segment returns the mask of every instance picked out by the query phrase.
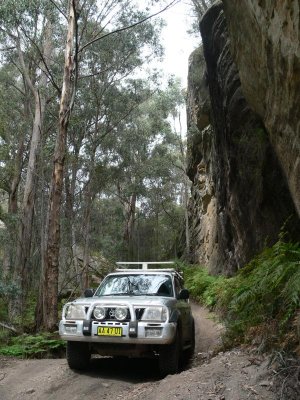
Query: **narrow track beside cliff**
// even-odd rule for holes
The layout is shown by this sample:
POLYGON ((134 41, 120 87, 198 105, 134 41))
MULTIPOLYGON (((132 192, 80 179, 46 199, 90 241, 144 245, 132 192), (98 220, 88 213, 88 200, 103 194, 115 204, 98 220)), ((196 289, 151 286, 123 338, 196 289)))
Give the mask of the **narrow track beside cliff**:
POLYGON ((213 321, 212 316, 203 308, 197 305, 193 305, 193 312, 196 323, 196 348, 195 357, 191 365, 179 374, 160 380, 158 373, 158 367, 155 360, 135 360, 104 358, 94 358, 88 371, 79 373, 72 371, 68 367, 65 359, 22 360, 5 358, 0 358, 0 400, 55 400, 59 399, 68 400, 92 400, 96 398, 108 400, 122 398, 141 400, 167 400, 171 399, 198 400, 219 400, 274 399, 270 395, 271 384, 264 382, 265 386, 259 386, 259 390, 254 388, 251 379, 260 379, 260 366, 265 373, 266 368, 262 362, 258 365, 254 365, 249 362, 248 356, 240 352, 222 353, 212 358, 212 353, 217 349, 221 342, 220 338, 222 326, 213 321), (257 397, 261 390, 265 392, 261 397, 257 397), (241 391, 245 393, 245 397, 241 396, 241 391))

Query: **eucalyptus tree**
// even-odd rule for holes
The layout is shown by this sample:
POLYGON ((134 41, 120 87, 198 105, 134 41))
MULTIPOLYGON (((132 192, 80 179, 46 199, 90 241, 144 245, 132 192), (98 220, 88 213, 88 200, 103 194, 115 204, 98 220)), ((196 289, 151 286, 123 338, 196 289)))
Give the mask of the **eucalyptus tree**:
POLYGON ((19 195, 18 191, 21 179, 22 169, 24 161, 24 153, 28 140, 27 134, 29 122, 29 110, 27 97, 20 84, 20 74, 16 76, 16 70, 13 64, 3 63, 0 69, 0 190, 8 201, 6 206, 2 203, 0 207, 0 220, 4 223, 6 235, 2 243, 3 261, 3 267, 2 276, 4 280, 9 281, 13 272, 13 268, 15 257, 16 238, 18 230, 17 218, 19 205, 18 199, 19 195))
MULTIPOLYGON (((10 175, 6 167, 6 179, 11 175, 10 188, 6 187, 11 207, 7 213, 17 213, 18 204, 17 195, 22 191, 24 199, 20 202, 20 217, 17 254, 12 272, 15 279, 20 277, 24 299, 32 260, 32 226, 37 226, 41 231, 41 274, 42 278, 38 325, 50 329, 55 329, 57 318, 57 300, 61 227, 61 202, 65 198, 65 216, 71 223, 68 229, 73 246, 75 237, 72 222, 78 216, 75 212, 76 194, 80 194, 84 200, 78 207, 85 211, 81 214, 87 221, 94 202, 99 199, 109 179, 104 178, 116 168, 112 159, 113 151, 109 152, 108 138, 115 138, 117 130, 121 131, 128 121, 129 116, 144 98, 136 80, 123 84, 124 80, 144 63, 161 54, 159 43, 159 22, 151 23, 151 4, 164 3, 163 8, 153 13, 157 14, 177 1, 149 1, 143 10, 137 1, 115 0, 104 2, 93 0, 71 0, 67 1, 53 0, 8 0, 0 4, 0 37, 4 63, 10 63, 15 76, 11 83, 20 93, 24 118, 18 124, 16 139, 13 146, 14 173, 10 175), (51 182, 48 177, 50 152, 53 151, 53 164, 51 182), (37 212, 37 205, 44 204, 47 197, 49 202, 46 220, 44 206, 37 212), (45 121, 50 123, 49 138, 46 138, 45 121), (61 53, 65 41, 65 59, 61 53), (77 106, 71 115, 78 93, 77 106), (36 195, 37 182, 41 193, 36 195), (99 170, 104 179, 99 178, 99 170), (68 169, 64 168, 68 161, 68 169)), ((86 258, 89 252, 88 225, 83 233, 86 258)))
MULTIPOLYGON (((115 40, 123 41, 124 35, 132 40, 132 53, 128 58, 130 64, 136 56, 145 52, 149 41, 144 41, 146 32, 150 31, 151 36, 155 37, 155 32, 149 20, 151 16, 138 8, 137 3, 127 0, 113 0, 102 4, 96 1, 88 1, 70 0, 65 11, 53 1, 67 20, 67 37, 65 51, 65 58, 59 114, 59 125, 54 156, 54 163, 50 189, 49 208, 49 214, 47 226, 47 243, 44 256, 45 268, 43 312, 43 319, 42 324, 49 329, 55 329, 57 318, 57 297, 60 236, 60 208, 62 197, 63 181, 66 151, 66 142, 71 113, 74 103, 80 69, 89 70, 89 58, 86 50, 112 35, 118 35, 115 40), (91 20, 95 23, 90 31, 91 20), (144 29, 139 29, 142 22, 144 29), (130 28, 130 34, 127 33, 130 28)), ((90 75, 101 74, 102 70, 90 73, 90 75)), ((102 54, 100 50, 99 58, 100 63, 102 54)), ((175 2, 175 0, 164 8, 175 2)), ((148 3, 156 3, 152 1, 148 3)))
MULTIPOLYGON (((107 88, 104 97, 101 84, 96 91, 89 87, 78 85, 78 98, 81 102, 74 106, 72 121, 76 119, 77 131, 83 130, 82 122, 86 129, 81 141, 79 166, 77 176, 74 200, 74 229, 77 247, 82 249, 80 256, 82 263, 81 267, 71 273, 64 281, 83 273, 82 285, 87 278, 86 258, 89 254, 101 252, 107 257, 113 259, 124 257, 132 260, 144 256, 161 258, 168 255, 180 231, 183 220, 183 206, 180 200, 182 189, 182 173, 180 155, 180 144, 177 133, 171 128, 183 98, 178 82, 171 79, 167 88, 163 91, 161 82, 154 75, 150 80, 129 78, 107 88), (96 115, 101 116, 97 135, 94 122, 96 115), (97 105, 105 106, 107 110, 100 108, 97 114, 97 105), (88 116, 88 123, 84 123, 84 116, 88 116), (82 104, 89 104, 87 111, 82 104)), ((70 164, 70 178, 73 170, 70 164)))
POLYGON ((28 117, 32 114, 30 143, 29 148, 25 182, 21 207, 17 249, 13 274, 14 281, 20 281, 22 297, 17 299, 11 311, 17 314, 22 312, 23 303, 28 287, 33 215, 36 190, 37 161, 43 129, 43 121, 46 107, 48 82, 51 77, 50 69, 53 47, 52 41, 53 11, 45 1, 10 1, 0 4, 0 28, 2 41, 8 50, 6 54, 6 62, 13 62, 16 68, 16 72, 22 75, 21 93, 22 91, 31 108, 28 117))
POLYGON ((164 205, 168 203, 167 198, 176 201, 176 192, 180 184, 175 164, 178 154, 178 144, 176 134, 171 130, 170 116, 183 100, 178 84, 170 80, 168 89, 162 90, 157 86, 155 90, 141 81, 139 84, 141 88, 145 85, 144 90, 140 92, 144 96, 142 102, 130 115, 124 124, 120 125, 112 138, 113 142, 107 145, 112 155, 116 173, 115 180, 115 192, 123 208, 123 225, 124 257, 131 259, 137 256, 138 250, 137 238, 135 234, 136 223, 139 217, 145 210, 145 215, 149 216, 155 208, 156 222, 156 235, 159 230, 158 225, 158 216, 160 211, 167 213, 167 208, 163 209, 164 205), (156 193, 156 202, 152 201, 154 193, 156 193), (177 93, 177 100, 173 94, 177 93), (148 214, 145 209, 148 208, 148 214))
MULTIPOLYGON (((82 185, 79 189, 82 200, 79 206, 80 212, 76 214, 77 225, 80 237, 83 241, 81 245, 83 249, 82 274, 81 286, 87 286, 88 280, 87 266, 89 261, 90 218, 95 198, 104 192, 108 183, 116 179, 113 165, 116 152, 117 139, 123 126, 131 120, 131 116, 145 97, 151 95, 148 82, 141 83, 141 79, 126 79, 127 74, 141 64, 142 58, 134 48, 138 49, 138 41, 127 40, 120 41, 112 48, 112 43, 102 44, 102 50, 103 54, 101 66, 104 71, 102 74, 94 74, 87 82, 86 78, 79 79, 77 92, 78 104, 74 106, 72 121, 75 120, 79 131, 84 132, 80 140, 80 148, 74 134, 70 140, 71 148, 81 152, 81 162, 76 173, 70 171, 70 176, 74 177, 78 173, 81 178, 77 185, 82 185), (78 223, 79 218, 83 218, 84 223, 78 223)), ((93 65, 93 70, 100 68, 98 56, 98 52, 90 56, 90 65, 93 65)), ((150 39, 155 47, 156 38, 143 28, 143 43, 150 39)), ((70 192, 74 203, 75 198, 74 193, 75 185, 70 192)), ((74 234, 73 239, 73 250, 77 249, 74 234)), ((74 265, 77 276, 79 271, 76 265, 74 265)), ((66 176, 66 180, 68 183, 70 177, 66 176)), ((71 222, 75 224, 75 217, 71 222)), ((74 260, 76 261, 75 253, 73 254, 74 260)), ((70 211, 70 202, 67 207, 70 211)))

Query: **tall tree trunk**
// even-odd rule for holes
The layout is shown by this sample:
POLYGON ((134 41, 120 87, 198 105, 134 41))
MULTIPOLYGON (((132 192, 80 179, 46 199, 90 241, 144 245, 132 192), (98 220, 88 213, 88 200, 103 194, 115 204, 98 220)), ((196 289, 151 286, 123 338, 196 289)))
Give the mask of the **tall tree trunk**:
POLYGON ((37 92, 35 100, 35 116, 32 134, 28 166, 27 172, 23 199, 19 232, 19 237, 17 251, 17 262, 15 272, 15 281, 20 280, 20 284, 22 295, 21 304, 18 306, 22 307, 18 311, 22 312, 23 301, 26 297, 29 270, 28 265, 30 258, 31 241, 34 204, 35 194, 35 181, 37 156, 40 143, 43 116, 45 105, 44 99, 41 99, 37 92))
MULTIPOLYGON (((35 195, 35 189, 37 170, 37 158, 40 146, 43 121, 46 103, 46 99, 45 95, 47 84, 47 76, 42 72, 38 88, 36 88, 30 77, 29 72, 26 66, 21 48, 20 39, 17 44, 19 59, 25 80, 34 97, 34 117, 27 170, 23 199, 21 211, 21 217, 18 238, 18 242, 16 260, 16 267, 14 271, 14 280, 19 283, 21 291, 21 297, 16 300, 11 308, 12 312, 18 315, 22 315, 23 304, 26 298, 30 271, 29 270, 33 218, 35 195)), ((52 26, 50 20, 46 22, 44 45, 44 52, 43 56, 45 60, 50 60, 52 51, 52 26)))
POLYGON ((83 273, 82 286, 81 288, 82 290, 88 287, 89 287, 89 263, 90 259, 89 257, 90 237, 91 215, 91 210, 95 196, 92 192, 91 190, 91 186, 90 181, 88 192, 86 198, 86 206, 85 204, 86 209, 84 215, 84 240, 83 263, 83 270, 82 268, 83 273))
MULTIPOLYGON (((16 216, 18 211, 18 191, 21 175, 23 157, 24 147, 24 136, 25 135, 21 134, 18 145, 18 148, 15 160, 13 177, 10 186, 9 196, 8 203, 8 214, 11 216, 16 216)), ((12 244, 10 240, 6 247, 3 259, 3 276, 4 280, 8 279, 12 273, 13 257, 12 250, 14 246, 12 244)), ((8 226, 9 235, 11 238, 15 230, 15 226, 8 226)))
POLYGON ((63 84, 60 102, 59 115, 59 126, 54 155, 54 162, 51 183, 49 202, 49 212, 47 232, 47 240, 44 258, 45 266, 45 278, 43 319, 42 324, 47 330, 54 330, 57 328, 58 308, 58 287, 59 265, 60 231, 60 212, 62 196, 65 157, 66 153, 66 141, 71 111, 73 107, 77 77, 76 53, 74 57, 74 49, 77 25, 77 17, 76 12, 78 1, 74 0, 69 0, 68 26, 65 56, 63 84))
MULTIPOLYGON (((89 286, 89 263, 90 259, 89 255, 90 249, 90 238, 91 216, 91 212, 93 204, 95 197, 95 191, 93 190, 95 174, 95 158, 97 147, 97 141, 92 145, 91 158, 89 164, 89 180, 86 185, 85 198, 84 204, 85 208, 84 213, 84 225, 83 234, 84 240, 83 261, 82 276, 81 289, 83 290, 89 286)), ((96 121, 95 132, 95 137, 98 132, 98 124, 96 121)), ((98 114, 97 117, 98 120, 98 114)))
POLYGON ((65 174, 65 195, 66 201, 65 207, 66 229, 67 245, 69 249, 69 253, 72 261, 71 264, 71 271, 67 271, 67 274, 73 274, 74 271, 77 278, 77 282, 79 286, 80 282, 78 263, 78 253, 76 244, 75 227, 75 213, 74 209, 75 195, 76 179, 78 168, 78 158, 80 149, 80 145, 73 143, 74 149, 71 166, 71 180, 69 176, 69 171, 67 170, 65 174))
POLYGON ((124 229, 123 238, 127 246, 129 259, 133 256, 133 236, 135 220, 136 204, 136 195, 134 192, 129 198, 127 202, 124 204, 125 210, 124 215, 125 213, 125 225, 124 229))

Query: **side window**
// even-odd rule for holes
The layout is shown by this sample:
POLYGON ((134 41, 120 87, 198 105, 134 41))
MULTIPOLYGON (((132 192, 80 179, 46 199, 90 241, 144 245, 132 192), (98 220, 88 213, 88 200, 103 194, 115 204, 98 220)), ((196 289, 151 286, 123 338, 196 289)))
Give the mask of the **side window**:
POLYGON ((174 280, 175 286, 175 294, 177 298, 181 289, 181 286, 179 281, 176 277, 174 280))

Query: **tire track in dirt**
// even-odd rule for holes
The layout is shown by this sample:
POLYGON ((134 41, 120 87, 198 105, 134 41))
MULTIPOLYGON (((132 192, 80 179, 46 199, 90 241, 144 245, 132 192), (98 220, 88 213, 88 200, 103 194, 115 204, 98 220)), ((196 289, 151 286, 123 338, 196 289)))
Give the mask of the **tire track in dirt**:
POLYGON ((255 397, 255 392, 251 392, 250 387, 255 391, 252 381, 247 382, 247 378, 260 374, 259 367, 250 365, 246 355, 240 352, 222 353, 211 359, 212 353, 221 343, 222 326, 214 321, 212 315, 205 309, 196 304, 192 304, 192 309, 195 320, 196 336, 196 347, 194 360, 190 368, 177 375, 169 376, 160 381, 158 370, 158 363, 154 360, 135 360, 104 358, 103 357, 92 360, 91 367, 88 371, 79 373, 72 371, 68 367, 65 359, 19 360, 1 358, 0 363, 0 400, 75 400, 79 399, 92 400, 99 398, 108 400, 121 398, 141 400, 162 400, 177 399, 192 400, 225 399, 231 400, 256 399, 272 399, 268 391, 268 397, 255 397), (233 393, 238 390, 243 390, 248 397, 237 396, 233 393), (221 397, 228 392, 231 396, 221 397))

